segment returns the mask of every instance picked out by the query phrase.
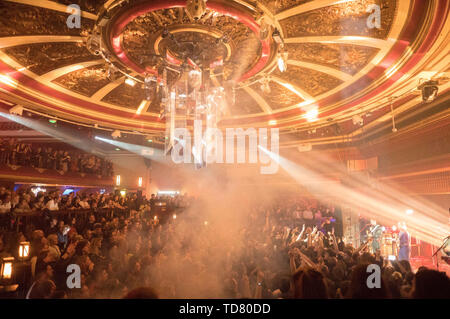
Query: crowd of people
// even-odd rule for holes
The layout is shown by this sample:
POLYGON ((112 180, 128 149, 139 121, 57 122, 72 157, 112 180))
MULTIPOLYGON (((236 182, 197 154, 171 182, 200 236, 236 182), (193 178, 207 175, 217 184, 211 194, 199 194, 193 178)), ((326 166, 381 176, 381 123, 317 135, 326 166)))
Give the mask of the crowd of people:
POLYGON ((0 140, 0 165, 9 165, 31 167, 42 169, 47 169, 56 170, 64 172, 75 172, 99 175, 105 177, 113 177, 113 167, 111 162, 88 153, 72 149, 61 149, 49 146, 44 148, 42 145, 36 146, 29 143, 23 143, 13 138, 0 140))
MULTIPOLYGON (((50 218, 42 225, 26 225, 17 232, 5 227, 0 238, 0 257, 17 254, 19 243, 26 240, 31 242, 31 258, 35 260, 33 275, 24 286, 21 297, 26 298, 224 298, 301 298, 305 299, 350 298, 450 298, 450 282, 445 273, 425 268, 414 271, 408 261, 395 262, 383 258, 378 251, 372 254, 366 250, 367 246, 353 247, 345 242, 339 230, 338 208, 310 199, 282 200, 250 210, 238 230, 238 240, 228 243, 219 238, 222 225, 195 220, 195 212, 202 204, 202 200, 179 195, 174 197, 160 198, 154 195, 148 199, 130 193, 125 196, 100 194, 78 194, 60 197, 57 193, 33 196, 27 191, 19 196, 32 205, 32 209, 50 209, 52 200, 68 209, 90 209, 87 219, 68 218, 64 216, 50 218), (67 285, 67 266, 79 265, 81 272, 81 288, 70 289, 67 285), (381 270, 381 288, 368 288, 367 281, 369 265, 378 265, 381 270), (163 222, 158 205, 162 200, 170 204, 164 214, 173 216, 163 222), (96 208, 113 208, 127 213, 103 215, 97 212, 96 208), (177 207, 184 212, 176 217, 177 207)), ((0 196, 5 196, 6 190, 0 189, 0 196)))

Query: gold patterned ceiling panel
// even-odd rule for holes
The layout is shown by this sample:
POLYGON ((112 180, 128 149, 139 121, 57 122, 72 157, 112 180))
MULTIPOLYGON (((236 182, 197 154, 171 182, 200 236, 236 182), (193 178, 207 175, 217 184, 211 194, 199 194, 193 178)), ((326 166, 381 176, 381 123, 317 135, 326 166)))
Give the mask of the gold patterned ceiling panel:
POLYGON ((137 109, 139 105, 145 98, 145 94, 143 89, 137 84, 133 87, 126 84, 122 84, 116 88, 103 98, 102 101, 124 107, 132 109, 137 109))
POLYGON ((98 13, 106 1, 104 0, 80 0, 76 1, 72 0, 56 0, 55 2, 63 4, 69 6, 67 5, 75 4, 79 5, 81 10, 95 14, 99 14, 98 13))
POLYGON ((278 13, 295 7, 309 2, 314 1, 315 0, 265 0, 261 1, 271 12, 278 13))
POLYGON ((277 70, 274 74, 279 77, 301 88, 305 91, 312 96, 317 96, 326 92, 333 89, 339 85, 343 83, 343 81, 325 73, 310 69, 291 65, 289 65, 287 71, 283 73, 277 70))
POLYGON ((276 110, 292 106, 303 101, 300 97, 281 85, 275 82, 269 82, 270 91, 265 92, 261 89, 261 85, 259 84, 252 85, 251 88, 262 97, 266 100, 272 110, 276 110))
POLYGON ((42 75, 53 70, 69 65, 96 59, 86 48, 85 46, 79 43, 35 43, 37 44, 24 45, 12 47, 4 49, 4 52, 13 58, 23 66, 29 70, 39 75, 42 75))
POLYGON ((62 86, 67 89, 72 90, 78 93, 89 97, 106 85, 111 82, 110 81, 107 76, 107 71, 104 64, 101 64, 85 68, 71 72, 60 77, 52 81, 62 86))
POLYGON ((2 1, 0 4, 0 37, 20 36, 29 35, 66 35, 78 36, 81 34, 87 34, 88 31, 92 29, 94 22, 90 20, 84 19, 82 25, 81 29, 74 28, 70 29, 66 26, 67 14, 43 8, 17 3, 2 1))
POLYGON ((236 116, 245 115, 264 112, 263 111, 256 101, 247 93, 243 90, 239 90, 237 91, 236 92, 236 104, 232 105, 234 104, 229 103, 228 108, 232 115, 238 115, 236 116))
POLYGON ((158 10, 135 18, 128 24, 123 33, 123 42, 124 50, 135 63, 144 67, 153 66, 155 59, 154 55, 164 55, 165 48, 177 58, 181 59, 183 55, 191 57, 196 63, 203 61, 213 62, 222 58, 230 61, 230 65, 225 66, 224 74, 230 79, 237 79, 255 64, 261 54, 261 43, 248 26, 230 17, 222 15, 215 15, 211 10, 207 10, 203 18, 195 23, 180 9, 170 9, 158 10), (177 42, 161 39, 161 32, 165 27, 169 28, 177 42), (191 52, 189 43, 196 43, 196 52, 191 52), (225 44, 217 40, 222 37, 226 37, 225 44), (154 48, 156 40, 157 44, 156 52, 154 48))
POLYGON ((319 36, 335 36, 339 35, 354 36, 368 36, 376 38, 386 39, 392 26, 395 17, 396 7, 396 0, 384 0, 380 1, 381 17, 381 28, 368 28, 367 21, 371 13, 367 11, 368 5, 375 3, 379 3, 372 0, 355 0, 357 1, 346 2, 295 15, 280 21, 286 37, 319 36))
POLYGON ((314 63, 331 67, 349 74, 354 75, 369 63, 379 51, 380 49, 376 48, 354 45, 327 43, 297 43, 295 44, 287 44, 287 48, 289 53, 289 59, 314 63))

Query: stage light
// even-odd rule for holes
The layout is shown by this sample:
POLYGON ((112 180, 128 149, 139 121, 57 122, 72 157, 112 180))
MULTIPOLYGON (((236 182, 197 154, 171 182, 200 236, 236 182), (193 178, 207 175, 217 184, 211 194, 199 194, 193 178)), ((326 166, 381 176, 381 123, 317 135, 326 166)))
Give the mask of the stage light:
POLYGON ((122 149, 119 148, 115 148, 116 151, 120 151, 122 149))
POLYGON ((97 56, 101 54, 101 39, 99 35, 98 34, 94 34, 90 36, 89 36, 86 41, 86 47, 88 51, 94 55, 98 55, 97 56))
POLYGON ((394 232, 397 230, 397 226, 395 225, 394 226, 393 224, 392 229, 394 232))
POLYGON ((154 141, 151 139, 146 140, 150 143, 152 143, 154 141))
POLYGON ((404 212, 408 215, 412 215, 414 212, 414 210, 412 209, 408 209, 404 212))
POLYGON ((280 53, 278 56, 278 67, 279 71, 283 73, 284 72, 287 70, 287 52, 283 53, 280 53))
POLYGON ((185 9, 188 16, 192 18, 193 20, 197 20, 201 19, 206 12, 207 11, 206 4, 206 0, 187 0, 185 9))
POLYGON ((418 88, 422 91, 422 98, 425 103, 429 103, 433 101, 437 97, 438 91, 438 81, 427 81, 419 86, 418 88))
POLYGON ((126 78, 125 81, 126 84, 132 87, 134 87, 136 83, 133 79, 129 78, 126 78))
POLYGON ((364 119, 359 115, 355 115, 352 117, 352 121, 354 125, 356 125, 363 126, 364 122, 364 119))
POLYGON ((126 193, 126 191, 125 190, 121 190, 120 193, 122 197, 125 197, 126 193))
POLYGON ((20 105, 15 105, 17 106, 12 107, 9 111, 10 114, 22 116, 24 108, 20 105))
POLYGON ((19 247, 19 254, 18 252, 19 259, 24 260, 28 258, 29 256, 30 247, 30 243, 28 242, 20 242, 19 247))
POLYGON ((208 225, 208 221, 204 221, 204 225, 207 226, 208 225))
POLYGON ((275 42, 280 45, 283 45, 284 43, 284 42, 278 29, 275 29, 272 34, 272 37, 275 42))
POLYGON ((120 186, 121 181, 121 177, 122 176, 118 175, 116 177, 116 185, 119 186, 120 186))
POLYGON ((174 215, 172 216, 174 220, 178 217, 177 216, 176 214, 172 214, 174 215))
POLYGON ((138 180, 138 186, 141 187, 142 187, 143 181, 142 177, 139 177, 138 180))
POLYGON ((57 123, 57 120, 53 119, 49 119, 49 123, 53 124, 57 123))
MULTIPOLYGON (((192 88, 197 89, 199 89, 202 85, 202 72, 201 72, 197 70, 191 70, 188 74, 189 84, 192 88)), ((184 96, 187 97, 187 95, 184 96)), ((181 93, 180 96, 181 98, 181 93)))
POLYGON ((179 194, 179 191, 158 191, 158 195, 169 195, 173 196, 179 194))
POLYGON ((277 120, 269 120, 268 123, 268 125, 273 126, 277 124, 277 120))
POLYGON ((118 130, 114 130, 116 131, 112 132, 111 136, 115 139, 120 138, 121 136, 121 132, 118 130))
POLYGON ((13 269, 14 257, 6 257, 2 259, 1 274, 1 279, 6 280, 8 280, 12 278, 13 269))
POLYGON ((155 221, 159 218, 155 215, 153 219, 154 219, 155 221))
POLYGON ((315 109, 308 110, 305 114, 304 117, 308 122, 313 122, 318 120, 318 109, 315 108, 315 109))

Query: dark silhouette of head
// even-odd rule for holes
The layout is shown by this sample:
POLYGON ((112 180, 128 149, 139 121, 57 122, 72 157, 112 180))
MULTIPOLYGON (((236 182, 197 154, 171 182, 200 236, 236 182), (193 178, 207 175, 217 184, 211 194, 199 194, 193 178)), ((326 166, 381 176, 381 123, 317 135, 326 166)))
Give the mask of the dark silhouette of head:
POLYGON ((327 287, 323 275, 319 271, 309 268, 304 268, 306 269, 301 269, 293 275, 295 289, 294 293, 294 297, 298 299, 328 299, 328 294, 327 287))
POLYGON ((134 289, 127 293, 123 298, 124 299, 158 299, 158 296, 154 290, 148 287, 140 287, 135 289, 134 289))
POLYGON ((412 297, 416 299, 446 299, 450 298, 450 279, 444 272, 440 272, 436 270, 426 269, 421 268, 415 275, 413 282, 413 288, 412 297))

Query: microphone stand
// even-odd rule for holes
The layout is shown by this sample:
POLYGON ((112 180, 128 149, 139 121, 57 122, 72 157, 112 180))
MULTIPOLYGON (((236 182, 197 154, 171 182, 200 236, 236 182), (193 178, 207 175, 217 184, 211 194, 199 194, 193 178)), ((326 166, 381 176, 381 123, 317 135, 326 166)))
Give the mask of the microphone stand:
POLYGON ((437 258, 437 253, 444 248, 447 244, 447 242, 450 238, 450 236, 448 236, 448 237, 444 239, 444 243, 440 246, 432 256, 433 259, 436 256, 437 266, 438 271, 439 269, 439 258, 437 258))

